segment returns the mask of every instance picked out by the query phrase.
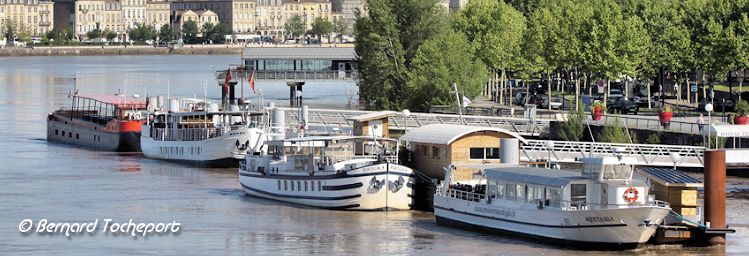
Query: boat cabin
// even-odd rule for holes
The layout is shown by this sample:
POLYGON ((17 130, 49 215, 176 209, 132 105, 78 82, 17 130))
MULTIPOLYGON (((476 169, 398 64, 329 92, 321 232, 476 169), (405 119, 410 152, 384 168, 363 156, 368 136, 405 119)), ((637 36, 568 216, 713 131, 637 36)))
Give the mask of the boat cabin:
POLYGON ((516 133, 500 128, 471 126, 447 124, 430 124, 409 131, 399 139, 406 142, 415 168, 432 178, 443 179, 445 175, 444 167, 450 164, 458 167, 452 172, 454 176, 469 179, 477 169, 468 166, 473 165, 494 165, 502 163, 501 155, 501 138, 513 138, 518 140, 508 152, 518 153, 519 149, 518 143, 526 143, 526 140, 516 133))
POLYGON ((207 104, 201 101, 192 101, 188 104, 181 104, 189 107, 184 109, 171 106, 169 112, 155 112, 149 116, 148 125, 151 127, 150 136, 156 140, 183 141, 197 141, 217 137, 233 131, 245 126, 252 128, 257 127, 262 125, 264 116, 262 112, 232 111, 219 111, 216 103, 207 104))
POLYGON ((72 118, 77 118, 103 125, 114 119, 122 121, 141 120, 142 116, 141 112, 146 109, 146 102, 143 98, 119 95, 84 94, 73 94, 71 108, 64 108, 56 112, 57 114, 72 118))
POLYGON ((540 209, 547 207, 556 208, 562 210, 577 210, 623 208, 633 205, 639 205, 655 203, 654 197, 648 195, 648 185, 642 180, 632 179, 636 159, 628 158, 605 158, 580 159, 583 163, 582 171, 561 170, 541 168, 510 166, 482 169, 483 176, 464 184, 459 183, 451 184, 446 180, 448 191, 453 189, 460 193, 469 193, 466 197, 478 201, 483 200, 488 203, 492 204, 513 205, 517 207, 536 207, 540 209))

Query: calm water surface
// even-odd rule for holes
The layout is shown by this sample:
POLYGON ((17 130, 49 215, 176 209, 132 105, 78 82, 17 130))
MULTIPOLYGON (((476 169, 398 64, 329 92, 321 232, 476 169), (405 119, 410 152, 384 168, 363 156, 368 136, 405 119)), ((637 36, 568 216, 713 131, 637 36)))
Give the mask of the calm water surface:
MULTIPOLYGON (((239 61, 238 56, 108 56, 104 57, 48 57, 0 58, 0 255, 37 254, 91 255, 106 254, 171 255, 235 255, 278 254, 372 255, 376 254, 399 255, 480 255, 599 254, 603 252, 577 251, 509 237, 480 234, 436 226, 432 214, 414 211, 394 212, 345 212, 310 209, 245 196, 238 183, 236 171, 197 168, 147 159, 139 155, 101 152, 47 143, 45 115, 68 102, 66 95, 74 86, 85 92, 110 93, 120 90, 143 95, 169 94, 180 96, 202 96, 204 81, 209 80, 209 98, 219 98, 217 83, 213 80, 211 71, 239 61), (182 222, 181 233, 143 238, 101 233, 70 236, 58 235, 21 234, 18 230, 19 221, 28 218, 34 220, 47 219, 51 222, 87 222, 109 218, 117 222, 182 222)), ((689 248, 666 246, 649 247, 635 251, 617 252, 615 254, 749 254, 749 179, 731 178, 729 182, 728 223, 739 232, 728 237, 729 244, 725 247, 689 248)), ((303 92, 312 106, 344 106, 352 84, 312 84, 303 92)), ((258 83, 267 98, 282 104, 289 91, 283 83, 258 83)))

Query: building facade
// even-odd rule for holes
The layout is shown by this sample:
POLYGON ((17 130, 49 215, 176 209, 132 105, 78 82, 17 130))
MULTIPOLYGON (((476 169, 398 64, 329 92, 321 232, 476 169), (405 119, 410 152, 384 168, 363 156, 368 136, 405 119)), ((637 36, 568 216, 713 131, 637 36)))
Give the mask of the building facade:
POLYGON ((0 32, 5 33, 9 26, 13 27, 17 33, 26 33, 31 36, 41 36, 54 28, 54 3, 50 1, 30 0, 0 0, 0 32))
POLYGON ((116 0, 79 0, 75 2, 74 35, 78 40, 85 38, 88 32, 98 29, 102 31, 107 30, 115 31, 118 35, 126 33, 126 27, 122 15, 122 3, 116 0))
POLYGON ((332 22, 332 4, 330 0, 288 0, 284 2, 284 11, 285 13, 283 21, 295 15, 301 16, 308 30, 312 28, 312 24, 318 17, 332 22))
POLYGON ((203 24, 208 23, 215 25, 219 23, 220 20, 217 14, 210 10, 184 10, 180 11, 176 11, 174 14, 174 23, 171 25, 176 33, 181 33, 181 30, 184 24, 189 21, 195 21, 199 29, 202 28, 203 24))
POLYGON ((267 36, 272 36, 281 38, 283 37, 285 20, 286 20, 283 10, 284 5, 282 0, 257 0, 257 5, 255 17, 256 27, 256 34, 267 36))
POLYGON ((231 28, 234 34, 245 34, 254 33, 256 26, 255 22, 256 6, 256 0, 234 0, 233 3, 231 28))
POLYGON ((158 31, 163 25, 170 25, 171 18, 170 17, 170 3, 165 0, 147 0, 146 3, 146 16, 145 20, 147 24, 153 25, 158 31))
POLYGON ((365 16, 367 15, 367 7, 366 0, 340 0, 341 2, 340 12, 343 19, 347 25, 349 29, 350 33, 352 33, 356 20, 356 13, 360 13, 360 15, 365 16))

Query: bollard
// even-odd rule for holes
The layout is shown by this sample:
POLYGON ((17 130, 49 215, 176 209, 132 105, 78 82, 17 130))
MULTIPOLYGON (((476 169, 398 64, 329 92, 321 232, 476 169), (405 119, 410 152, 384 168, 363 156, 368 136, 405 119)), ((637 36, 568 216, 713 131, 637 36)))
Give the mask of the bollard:
MULTIPOLYGON (((706 150, 704 154, 704 160, 705 166, 704 173, 705 195, 704 201, 705 207, 705 222, 711 225, 707 228, 718 229, 723 229, 727 228, 726 223, 726 173, 725 150, 706 150)), ((725 244, 725 233, 706 236, 707 243, 714 245, 725 244)))

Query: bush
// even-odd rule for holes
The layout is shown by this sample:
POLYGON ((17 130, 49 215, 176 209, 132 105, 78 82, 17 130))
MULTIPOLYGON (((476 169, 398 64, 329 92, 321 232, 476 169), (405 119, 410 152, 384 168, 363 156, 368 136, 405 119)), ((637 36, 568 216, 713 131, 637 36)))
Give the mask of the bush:
POLYGON ((659 133, 652 133, 647 137, 646 142, 648 144, 660 144, 661 142, 661 138, 660 140, 661 134, 659 133))
POLYGON ((599 142, 620 143, 630 143, 629 136, 626 130, 620 125, 620 120, 617 116, 613 125, 605 125, 602 130, 599 136, 599 142))
POLYGON ((742 100, 741 100, 736 103, 735 108, 736 116, 741 117, 745 117, 749 111, 749 103, 746 102, 748 101, 742 100))
POLYGON ((603 102, 599 101, 594 101, 590 106, 591 112, 592 112, 594 108, 599 107, 601 108, 603 114, 607 112, 607 108, 605 104, 603 102))
POLYGON ((667 104, 663 104, 663 105, 660 110, 660 112, 664 113, 671 112, 672 112, 672 110, 671 105, 667 104))
POLYGON ((567 141, 578 141, 582 138, 585 127, 585 118, 586 116, 583 110, 584 108, 579 105, 578 110, 568 115, 566 121, 560 123, 559 131, 558 135, 560 139, 567 141))

